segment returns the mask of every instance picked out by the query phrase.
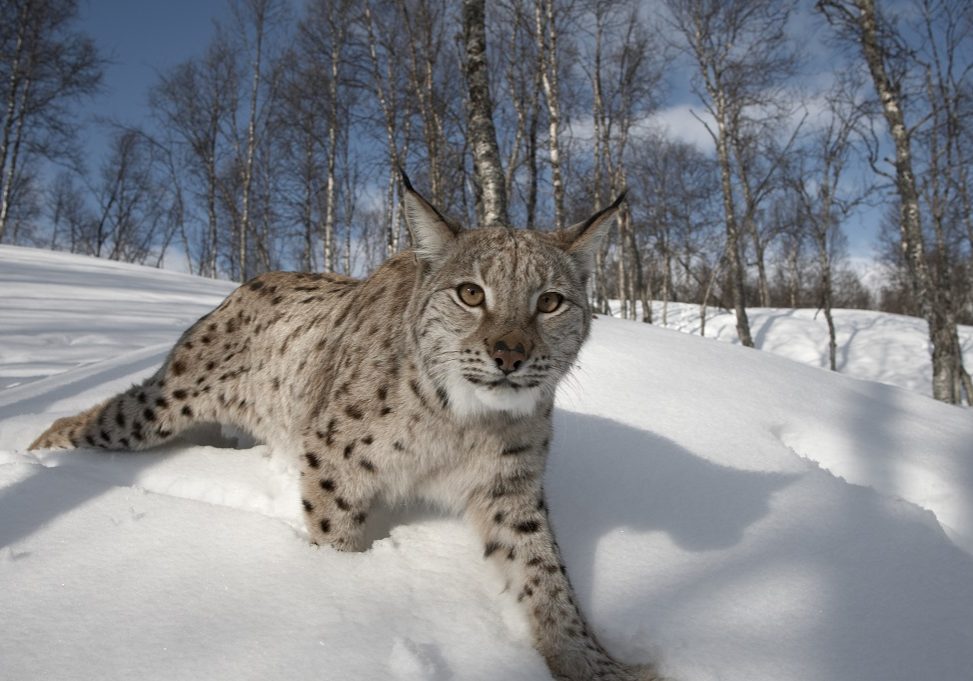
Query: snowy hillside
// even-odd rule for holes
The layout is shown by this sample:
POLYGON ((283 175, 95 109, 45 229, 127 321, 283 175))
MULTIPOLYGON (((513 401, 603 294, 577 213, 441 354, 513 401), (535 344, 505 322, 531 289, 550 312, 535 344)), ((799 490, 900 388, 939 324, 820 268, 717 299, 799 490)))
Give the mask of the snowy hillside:
MULTIPOLYGON (((375 542, 367 553, 350 555, 308 546, 301 527, 295 468, 262 445, 237 445, 211 431, 155 451, 133 454, 90 451, 26 453, 25 446, 56 417, 75 412, 151 373, 184 327, 217 303, 233 285, 63 254, 0 246, 0 679, 297 680, 536 681, 550 678, 514 601, 482 556, 480 543, 461 521, 421 508, 389 510, 369 522, 375 542)), ((969 681, 973 676, 973 419, 969 411, 943 405, 914 392, 822 371, 777 356, 642 324, 599 317, 578 368, 560 393, 547 487, 555 527, 583 608, 608 649, 630 662, 654 658, 675 681, 969 681)), ((890 358, 852 341, 848 363, 886 368, 890 358)), ((901 318, 878 316, 876 324, 906 335, 901 318)))
MULTIPOLYGON (((836 365, 839 373, 898 386, 931 396, 931 359, 926 322, 917 318, 863 310, 835 309, 833 313, 837 342, 836 365)), ((828 328, 822 312, 813 309, 747 308, 755 347, 815 367, 828 368, 828 328)), ((657 301, 653 306, 654 324, 696 335, 700 334, 700 316, 699 305, 670 302, 664 316, 663 305, 657 301)), ((710 307, 707 312, 706 337, 738 344, 735 314, 710 307)), ((973 327, 959 326, 966 368, 973 367, 973 327)))

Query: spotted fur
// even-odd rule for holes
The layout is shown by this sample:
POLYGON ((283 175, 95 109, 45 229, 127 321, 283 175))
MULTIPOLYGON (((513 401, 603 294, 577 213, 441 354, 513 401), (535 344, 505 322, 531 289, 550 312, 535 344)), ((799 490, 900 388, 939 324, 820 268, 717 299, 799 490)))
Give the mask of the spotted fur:
POLYGON ((542 484, 556 386, 572 365, 588 333, 591 316, 585 294, 592 258, 619 202, 565 231, 547 233, 503 228, 460 230, 406 185, 405 208, 416 249, 394 256, 363 282, 330 274, 268 273, 246 283, 183 334, 158 372, 143 383, 74 417, 59 419, 31 447, 80 447, 133 450, 159 445, 197 422, 234 424, 275 447, 293 450, 301 466, 301 499, 311 541, 343 550, 364 550, 363 527, 375 499, 398 500, 419 497, 465 514, 483 539, 483 556, 499 565, 530 620, 535 645, 557 679, 618 681, 655 678, 650 668, 621 665, 606 653, 580 612, 549 524, 542 484), (482 303, 466 305, 458 289, 467 283, 482 289, 482 303), (552 291, 564 301, 552 312, 540 312, 537 298, 552 291))

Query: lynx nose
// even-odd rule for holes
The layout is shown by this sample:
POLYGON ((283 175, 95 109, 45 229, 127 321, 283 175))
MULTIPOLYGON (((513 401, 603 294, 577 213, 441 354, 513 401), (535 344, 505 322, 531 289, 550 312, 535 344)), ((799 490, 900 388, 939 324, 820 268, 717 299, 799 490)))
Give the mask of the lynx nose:
POLYGON ((493 347, 492 356, 497 366, 504 374, 508 374, 519 369, 528 358, 531 348, 531 344, 520 332, 512 332, 496 340, 493 347))

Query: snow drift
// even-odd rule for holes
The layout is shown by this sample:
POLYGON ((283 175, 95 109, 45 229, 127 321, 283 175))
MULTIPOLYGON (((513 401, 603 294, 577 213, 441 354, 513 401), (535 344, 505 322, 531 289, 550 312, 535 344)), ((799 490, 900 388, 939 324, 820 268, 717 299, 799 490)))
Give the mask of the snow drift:
MULTIPOLYGON (((372 549, 354 556, 308 546, 302 531, 295 468, 263 446, 201 430, 163 449, 131 454, 88 450, 28 453, 23 449, 53 418, 77 411, 152 373, 181 331, 233 288, 228 283, 68 255, 0 246, 0 480, 0 679, 282 679, 537 680, 549 678, 512 596, 484 560, 477 540, 461 521, 424 508, 390 509, 371 520, 372 549)), ((578 367, 560 393, 547 483, 552 520, 582 606, 607 648, 626 661, 656 660, 676 680, 816 681, 969 680, 973 675, 973 420, 968 412, 899 388, 837 375, 764 353, 645 325, 600 317, 578 367)))

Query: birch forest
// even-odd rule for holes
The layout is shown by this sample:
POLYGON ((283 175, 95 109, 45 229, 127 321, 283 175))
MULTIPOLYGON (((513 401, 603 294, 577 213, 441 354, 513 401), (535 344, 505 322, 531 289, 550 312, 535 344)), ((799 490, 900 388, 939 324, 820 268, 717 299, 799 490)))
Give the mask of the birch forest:
POLYGON ((748 306, 820 308, 831 327, 832 308, 871 308, 919 316, 928 323, 937 400, 971 403, 973 386, 962 361, 956 325, 973 323, 973 6, 964 0, 644 0, 306 0, 230 0, 228 19, 214 26, 208 46, 145 84, 149 115, 143 121, 101 121, 111 140, 100 159, 85 157, 78 103, 97 98, 107 57, 79 27, 84 5, 73 0, 0 0, 0 92, 4 98, 0 139, 0 243, 58 249, 241 281, 268 270, 296 269, 364 275, 410 242, 398 201, 401 167, 430 202, 465 225, 505 225, 546 230, 568 226, 627 191, 627 201, 599 255, 590 293, 598 311, 652 323, 675 300, 735 311, 740 342, 753 346, 748 306), (867 286, 848 257, 848 235, 865 209, 883 216, 875 247, 880 283, 867 286), (673 117, 700 132, 695 141, 673 131, 673 117), (803 38, 814 31, 816 50, 803 38))

